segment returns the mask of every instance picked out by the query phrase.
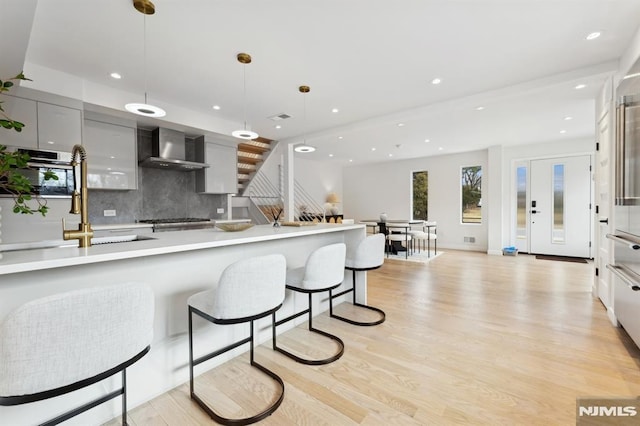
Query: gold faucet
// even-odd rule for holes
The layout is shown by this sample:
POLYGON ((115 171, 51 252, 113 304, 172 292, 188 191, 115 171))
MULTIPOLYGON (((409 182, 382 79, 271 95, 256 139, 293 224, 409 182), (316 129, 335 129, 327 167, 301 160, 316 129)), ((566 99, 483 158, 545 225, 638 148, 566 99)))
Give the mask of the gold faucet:
POLYGON ((77 239, 79 242, 79 247, 90 247, 93 235, 93 231, 88 219, 88 200, 87 177, 87 154, 85 148, 81 145, 74 145, 71 158, 71 165, 74 169, 74 178, 75 176, 75 169, 78 164, 77 160, 78 154, 80 158, 81 192, 78 192, 76 183, 72 196, 72 204, 70 214, 81 214, 81 220, 77 230, 69 230, 65 229, 65 222, 64 218, 62 219, 63 233, 63 240, 77 239))

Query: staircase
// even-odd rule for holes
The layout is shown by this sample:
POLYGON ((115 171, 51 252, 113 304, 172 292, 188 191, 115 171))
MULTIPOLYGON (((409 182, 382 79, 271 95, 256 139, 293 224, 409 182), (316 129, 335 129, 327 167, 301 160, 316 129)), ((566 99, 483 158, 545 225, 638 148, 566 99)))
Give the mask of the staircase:
POLYGON ((273 147, 271 144, 274 141, 261 137, 259 137, 254 140, 250 140, 239 143, 237 147, 237 167, 238 189, 238 194, 243 194, 249 182, 258 169, 260 164, 266 159, 266 157, 273 147))

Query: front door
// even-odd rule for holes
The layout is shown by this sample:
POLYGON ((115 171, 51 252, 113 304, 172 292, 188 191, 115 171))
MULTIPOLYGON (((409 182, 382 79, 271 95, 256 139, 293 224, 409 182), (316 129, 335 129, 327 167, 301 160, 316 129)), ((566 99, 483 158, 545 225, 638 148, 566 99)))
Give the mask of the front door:
POLYGON ((591 159, 588 155, 536 160, 531 161, 530 212, 530 253, 590 258, 591 253, 591 159))

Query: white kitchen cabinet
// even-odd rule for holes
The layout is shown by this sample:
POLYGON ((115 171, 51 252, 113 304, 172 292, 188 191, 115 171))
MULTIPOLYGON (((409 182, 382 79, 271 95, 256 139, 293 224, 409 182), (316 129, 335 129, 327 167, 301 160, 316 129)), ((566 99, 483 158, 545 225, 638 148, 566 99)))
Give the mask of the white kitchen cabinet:
POLYGON ((88 163, 88 187, 94 189, 137 190, 137 169, 136 128, 84 119, 84 133, 83 146, 87 149, 88 163))
POLYGON ((80 110, 63 106, 40 102, 37 102, 37 109, 38 117, 37 121, 38 139, 38 149, 70 152, 75 144, 82 144, 82 114, 80 110))
POLYGON ((196 171, 196 192, 200 193, 221 194, 233 194, 237 193, 237 148, 208 141, 203 136, 195 140, 196 161, 207 163, 210 167, 196 171))
POLYGON ((0 129, 0 144, 7 146, 15 146, 30 149, 38 148, 37 108, 37 102, 32 100, 12 96, 4 95, 2 99, 2 106, 6 114, 10 119, 21 122, 25 125, 21 132, 17 132, 12 129, 0 129))

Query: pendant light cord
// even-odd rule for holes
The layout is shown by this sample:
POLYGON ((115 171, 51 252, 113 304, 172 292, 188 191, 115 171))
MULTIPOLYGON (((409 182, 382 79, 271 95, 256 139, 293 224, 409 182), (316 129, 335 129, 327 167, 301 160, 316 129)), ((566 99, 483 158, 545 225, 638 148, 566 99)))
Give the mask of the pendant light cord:
POLYGON ((307 92, 303 93, 303 118, 304 122, 303 137, 303 142, 306 146, 307 127, 307 123, 306 115, 307 117, 306 110, 306 98, 307 92))
POLYGON ((146 59, 147 55, 146 36, 146 14, 143 14, 143 65, 144 87, 144 103, 148 105, 147 96, 147 80, 146 73, 147 63, 146 65, 147 60, 146 59))
POLYGON ((248 129, 247 128, 247 118, 246 97, 246 64, 243 64, 243 105, 244 125, 244 130, 248 129))

